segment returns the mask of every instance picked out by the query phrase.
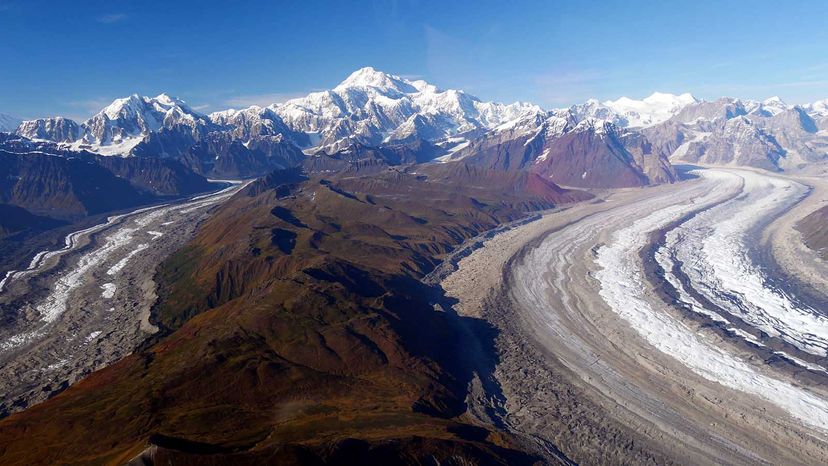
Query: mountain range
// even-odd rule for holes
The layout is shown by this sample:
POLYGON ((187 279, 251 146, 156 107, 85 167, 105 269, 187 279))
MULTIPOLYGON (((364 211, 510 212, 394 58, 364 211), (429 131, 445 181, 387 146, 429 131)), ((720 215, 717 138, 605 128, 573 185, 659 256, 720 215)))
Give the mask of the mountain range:
MULTIPOLYGON (((828 152, 828 99, 804 106, 788 105, 776 97, 761 102, 731 98, 703 102, 688 94, 674 95, 657 92, 641 100, 626 98, 601 102, 593 100, 566 108, 547 111, 534 104, 485 102, 460 90, 443 90, 422 80, 410 80, 367 67, 354 72, 334 88, 274 105, 201 114, 180 100, 164 94, 154 97, 131 96, 116 100, 83 123, 60 117, 23 121, 13 132, 31 140, 54 142, 64 149, 89 151, 104 155, 174 158, 203 176, 259 176, 271 170, 299 165, 312 155, 333 155, 356 146, 375 147, 425 141, 438 148, 428 154, 443 161, 473 157, 469 162, 506 169, 531 169, 559 183, 585 187, 627 186, 669 181, 674 178, 669 161, 735 164, 782 170, 825 159, 828 152), (572 149, 593 154, 589 160, 579 160, 572 149), (609 180, 602 169, 621 176, 609 180)), ((15 119, 3 117, 7 131, 15 119)))
MULTIPOLYGON (((828 100, 802 106, 787 105, 776 97, 761 102, 727 98, 704 102, 692 96, 657 93, 643 99, 592 100, 566 108, 546 110, 534 104, 485 102, 464 92, 363 68, 330 90, 277 104, 203 114, 168 94, 120 98, 84 122, 58 117, 24 121, 0 136, 0 240, 26 239, 77 221, 170 198, 214 189, 206 177, 257 178, 213 210, 188 243, 159 264, 153 277, 157 299, 149 317, 160 332, 111 366, 98 370, 51 399, 0 420, 1 455, 10 464, 100 463, 105 464, 392 464, 401 457, 418 464, 539 464, 535 451, 521 451, 522 440, 496 425, 496 413, 468 414, 475 397, 489 396, 488 375, 496 368, 497 329, 484 320, 450 311, 453 299, 426 279, 440 265, 459 258, 496 229, 537 218, 537 212, 595 197, 585 189, 622 188, 674 182, 679 178, 673 163, 723 163, 790 171, 827 158, 828 100)), ((562 442, 594 464, 622 457, 600 456, 606 451, 627 453, 649 448, 627 432, 635 428, 588 418, 562 404, 553 417, 573 420, 562 442), (581 442, 596 437, 601 445, 581 442)), ((502 403, 495 386, 486 406, 502 403)))

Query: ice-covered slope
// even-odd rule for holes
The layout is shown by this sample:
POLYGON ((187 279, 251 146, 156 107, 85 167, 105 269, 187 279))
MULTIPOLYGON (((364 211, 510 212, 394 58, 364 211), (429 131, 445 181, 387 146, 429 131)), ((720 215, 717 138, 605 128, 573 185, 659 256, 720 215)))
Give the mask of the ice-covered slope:
POLYGON ((33 140, 42 140, 60 143, 72 143, 82 136, 82 128, 78 123, 70 119, 61 117, 51 117, 32 120, 27 120, 22 122, 17 129, 16 133, 33 140))
POLYGON ((232 109, 211 113, 208 118, 223 131, 230 132, 234 137, 243 141, 249 141, 255 137, 282 135, 299 146, 309 146, 311 142, 307 135, 301 132, 294 131, 287 126, 282 119, 273 109, 253 106, 246 109, 238 110, 232 109))
POLYGON ((153 98, 143 97, 135 94, 125 98, 116 100, 110 105, 84 123, 85 131, 84 141, 98 147, 135 144, 151 132, 180 125, 185 126, 194 131, 211 123, 206 116, 194 111, 182 101, 163 94, 153 98))
POLYGON ((761 102, 748 102, 751 109, 750 113, 768 117, 772 117, 792 108, 778 97, 774 96, 761 102))
POLYGON ((820 130, 828 132, 828 99, 824 99, 804 106, 804 109, 815 121, 820 130))

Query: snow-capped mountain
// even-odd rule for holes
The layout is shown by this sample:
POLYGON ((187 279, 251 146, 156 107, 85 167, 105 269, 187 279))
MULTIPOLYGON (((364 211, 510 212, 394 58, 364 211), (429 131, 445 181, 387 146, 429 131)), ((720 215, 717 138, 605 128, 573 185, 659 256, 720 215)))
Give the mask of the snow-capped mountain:
POLYGON ((208 116, 212 122, 223 130, 228 131, 235 137, 241 140, 246 141, 259 136, 268 136, 283 135, 302 148, 308 146, 312 143, 305 133, 294 131, 286 125, 282 119, 273 109, 253 106, 246 109, 240 110, 231 109, 212 113, 208 116))
POLYGON ((61 143, 70 143, 75 141, 81 137, 82 129, 80 125, 71 119, 60 117, 52 117, 33 120, 23 121, 16 130, 17 134, 21 135, 34 140, 46 140, 61 143))
POLYGON ((197 132, 211 124, 209 118, 193 110, 182 101, 163 94, 150 98, 135 94, 117 100, 80 125, 69 119, 58 117, 24 121, 17 130, 18 134, 31 139, 52 141, 67 144, 76 149, 85 149, 105 155, 121 155, 126 154, 149 134, 165 128, 186 127, 188 131, 197 132))
MULTIPOLYGON (((62 149, 91 151, 105 155, 131 155, 177 159, 204 175, 241 174, 252 176, 266 169, 300 163, 301 149, 307 154, 332 154, 355 147, 373 148, 391 144, 412 144, 428 148, 428 157, 422 154, 416 161, 439 155, 439 160, 456 160, 473 155, 474 151, 494 146, 513 147, 519 140, 533 147, 535 139, 544 141, 543 152, 518 150, 528 159, 516 165, 552 159, 560 140, 582 141, 575 146, 603 151, 596 160, 609 160, 602 155, 620 154, 643 179, 669 179, 660 157, 668 155, 674 160, 715 163, 733 163, 779 170, 828 159, 828 99, 801 106, 789 105, 777 97, 759 101, 723 98, 712 101, 698 100, 690 94, 655 93, 643 99, 591 100, 568 108, 546 111, 534 104, 485 102, 460 90, 444 90, 422 80, 410 80, 368 67, 355 71, 334 88, 270 106, 216 112, 207 116, 194 111, 182 101, 163 94, 153 98, 134 95, 115 101, 82 124, 60 117, 24 121, 17 127, 17 134, 36 140, 57 142, 62 149)), ((601 172, 588 170, 584 183, 601 172)), ((515 166, 514 153, 510 152, 508 166, 515 166)), ((600 175, 595 183, 606 182, 600 175)), ((564 154, 565 159, 578 154, 564 154)))
POLYGON ((791 107, 788 105, 778 97, 774 96, 761 102, 749 102, 750 109, 750 113, 756 114, 761 116, 772 117, 787 110, 791 107))
POLYGON ((624 128, 647 127, 663 122, 677 114, 686 106, 699 101, 689 93, 678 95, 656 92, 642 100, 638 100, 622 97, 616 100, 609 100, 602 102, 592 99, 582 104, 574 105, 567 110, 579 121, 589 118, 604 120, 624 128))
POLYGON ((504 170, 529 170, 561 185, 579 187, 615 187, 638 186, 655 183, 672 182, 677 178, 664 153, 654 151, 648 140, 637 131, 625 129, 604 118, 585 117, 568 110, 551 112, 543 118, 523 118, 502 125, 472 141, 466 146, 449 155, 446 160, 463 160, 469 164, 504 170))
POLYGON ((483 101, 460 90, 442 90, 422 80, 412 81, 367 67, 354 72, 332 90, 312 93, 307 96, 269 107, 278 114, 291 129, 313 135, 318 141, 320 150, 329 151, 348 146, 353 141, 375 145, 385 141, 402 140, 419 137, 434 140, 492 128, 525 115, 544 112, 539 106, 523 103, 503 104, 483 101))
POLYGON ((21 120, 11 115, 0 113, 0 132, 14 132, 21 122, 21 120))
POLYGON ((97 147, 113 146, 130 147, 140 142, 143 137, 152 132, 181 125, 195 131, 210 124, 210 120, 206 116, 194 111, 182 101, 163 94, 153 98, 144 97, 134 94, 128 97, 116 100, 107 107, 84 123, 85 132, 84 142, 97 147))
POLYGON ((809 114, 816 117, 828 117, 828 99, 824 99, 804 106, 804 107, 809 114))
POLYGON ((163 94, 153 98, 134 95, 117 100, 81 125, 67 119, 50 118, 25 122, 18 131, 21 136, 70 144, 73 148, 90 150, 98 153, 127 155, 150 134, 184 125, 194 133, 227 132, 244 141, 255 137, 282 134, 285 138, 301 147, 311 148, 315 151, 334 152, 355 143, 377 145, 387 142, 420 139, 435 141, 458 136, 470 137, 518 118, 545 113, 539 106, 523 103, 505 104, 483 101, 460 90, 442 90, 422 80, 412 81, 368 67, 356 71, 332 89, 264 108, 255 106, 246 109, 215 112, 208 117, 195 112, 183 102, 163 94))
POLYGON ((700 101, 686 106, 673 117, 657 125, 644 129, 643 133, 661 150, 670 155, 671 160, 719 164, 735 164, 777 170, 799 167, 808 163, 828 160, 828 119, 820 118, 823 107, 819 102, 807 106, 788 105, 776 96, 760 102, 728 98, 721 98, 714 101, 700 101))

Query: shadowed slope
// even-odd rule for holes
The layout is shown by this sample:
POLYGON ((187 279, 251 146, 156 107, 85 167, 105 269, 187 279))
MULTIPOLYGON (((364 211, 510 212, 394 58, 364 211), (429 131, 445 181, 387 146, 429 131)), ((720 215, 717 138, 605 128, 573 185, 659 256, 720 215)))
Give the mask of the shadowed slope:
POLYGON ((802 233, 805 244, 819 254, 824 258, 828 258, 828 207, 824 207, 813 212, 801 220, 797 225, 797 229, 802 233))

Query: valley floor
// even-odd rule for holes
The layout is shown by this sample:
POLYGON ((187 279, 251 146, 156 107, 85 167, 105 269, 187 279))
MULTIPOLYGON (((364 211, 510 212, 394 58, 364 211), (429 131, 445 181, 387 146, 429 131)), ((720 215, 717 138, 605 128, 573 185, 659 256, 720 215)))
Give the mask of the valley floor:
POLYGON ((157 264, 189 240, 209 209, 234 194, 241 185, 235 184, 218 192, 108 217, 107 222, 67 235, 64 247, 37 253, 26 270, 10 271, 0 282, 0 312, 3 317, 0 333, 0 414, 15 412, 46 399, 94 371, 104 367, 129 354, 158 330, 149 320, 151 307, 156 299, 156 286, 153 280, 157 264))
POLYGON ((708 167, 692 172, 698 177, 678 184, 610 192, 596 200, 545 215, 541 219, 497 235, 459 263, 457 270, 441 282, 459 314, 487 319, 500 329, 498 362, 494 375, 503 391, 477 397, 478 411, 492 413, 508 428, 560 461, 559 451, 579 463, 811 464, 828 462, 828 393, 825 389, 828 339, 826 264, 804 245, 792 225, 824 202, 825 185, 818 179, 796 178, 743 169, 708 167))

